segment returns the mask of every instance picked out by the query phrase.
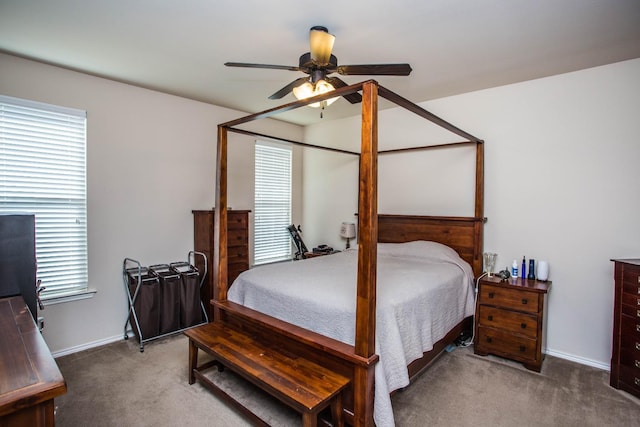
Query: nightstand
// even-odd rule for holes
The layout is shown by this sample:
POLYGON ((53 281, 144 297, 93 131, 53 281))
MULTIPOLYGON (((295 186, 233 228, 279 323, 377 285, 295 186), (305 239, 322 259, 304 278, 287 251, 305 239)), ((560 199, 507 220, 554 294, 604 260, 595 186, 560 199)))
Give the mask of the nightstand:
POLYGON ((545 282, 518 278, 503 280, 497 277, 484 277, 479 283, 476 307, 476 320, 474 346, 475 354, 486 356, 492 354, 521 362, 528 369, 540 372, 543 359, 542 350, 545 333, 545 314, 544 305, 545 297, 551 285, 550 281, 545 282))

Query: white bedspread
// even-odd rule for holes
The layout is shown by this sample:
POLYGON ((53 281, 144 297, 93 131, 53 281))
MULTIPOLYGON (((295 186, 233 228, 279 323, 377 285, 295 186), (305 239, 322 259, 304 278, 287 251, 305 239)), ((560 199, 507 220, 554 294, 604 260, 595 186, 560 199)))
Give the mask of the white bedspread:
MULTIPOLYGON (((460 321, 474 312, 473 274, 471 267, 450 248, 434 242, 417 241, 399 244, 378 244, 377 284, 376 351, 380 358, 375 370, 374 419, 378 427, 394 426, 394 421, 389 392, 409 385, 407 365, 420 357, 460 321)), ((357 265, 357 250, 348 250, 337 254, 293 262, 265 265, 243 272, 235 281, 228 292, 229 300, 291 323, 352 345, 354 344, 357 265)))

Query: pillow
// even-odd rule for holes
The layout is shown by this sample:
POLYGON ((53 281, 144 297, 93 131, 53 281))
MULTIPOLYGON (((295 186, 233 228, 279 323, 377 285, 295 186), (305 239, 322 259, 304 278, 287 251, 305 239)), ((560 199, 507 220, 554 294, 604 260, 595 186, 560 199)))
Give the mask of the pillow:
POLYGON ((458 259, 459 256, 455 250, 443 244, 431 241, 424 241, 420 240, 403 243, 378 243, 378 254, 383 255, 399 257, 405 257, 439 259, 458 259))

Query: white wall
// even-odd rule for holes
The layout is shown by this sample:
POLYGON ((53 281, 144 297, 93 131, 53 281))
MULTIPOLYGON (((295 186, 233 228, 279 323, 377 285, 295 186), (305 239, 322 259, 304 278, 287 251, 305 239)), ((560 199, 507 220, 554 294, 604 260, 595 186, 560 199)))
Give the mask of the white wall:
MULTIPOLYGON (((549 261, 552 286, 548 299, 547 353, 604 368, 609 367, 612 336, 613 270, 611 257, 640 257, 640 193, 637 188, 640 181, 640 119, 640 59, 562 75, 450 97, 422 104, 430 111, 485 141, 485 214, 488 218, 485 228, 485 250, 497 252, 500 269, 523 257, 549 261)), ((473 198, 469 174, 442 176, 443 170, 432 162, 427 167, 413 168, 417 158, 411 157, 385 168, 381 160, 379 207, 380 213, 472 214, 472 206, 442 195, 442 189, 451 188, 465 200, 473 198)), ((315 212, 323 212, 323 223, 312 232, 314 237, 336 235, 340 222, 354 210, 355 186, 344 185, 339 193, 331 186, 324 193, 321 186, 314 186, 314 197, 305 197, 304 223, 319 219, 315 212), (327 199, 332 205, 349 206, 345 209, 326 209, 327 199)), ((307 141, 336 141, 337 145, 353 147, 359 145, 358 118, 310 126, 304 131, 307 141)), ((392 143, 419 140, 415 120, 384 111, 381 115, 381 134, 387 137, 382 125, 389 122, 402 131, 392 143), (386 113, 394 120, 383 118, 386 113)), ((320 170, 335 168, 337 163, 325 156, 316 162, 305 156, 305 180, 320 176, 320 170)), ((464 170, 467 155, 462 153, 459 166, 464 170)), ((450 159, 434 163, 453 165, 457 160, 450 159)))
MULTIPOLYGON (((0 54, 0 94, 86 110, 88 117, 87 147, 89 275, 89 287, 98 291, 94 298, 47 306, 43 312, 46 323, 44 336, 51 350, 57 354, 121 338, 126 318, 127 303, 122 278, 122 262, 125 257, 135 258, 144 265, 185 260, 189 250, 193 249, 193 209, 210 209, 214 206, 217 124, 244 115, 240 112, 86 75, 6 55, 0 54)), ((248 137, 230 136, 229 175, 229 206, 238 209, 253 209, 253 142, 248 137)), ((299 141, 303 133, 300 127, 267 119, 251 126, 253 130, 299 141)))
MULTIPOLYGON (((524 256, 548 260, 553 287, 549 296, 548 353, 606 367, 610 358, 612 317, 612 257, 640 257, 640 198, 638 194, 640 148, 637 116, 640 106, 640 59, 573 73, 446 98, 423 104, 427 109, 486 141, 485 213, 489 220, 485 227, 485 249, 499 253, 499 267, 524 256)), ((121 275, 123 257, 133 257, 145 264, 182 260, 192 247, 192 210, 213 207, 216 125, 243 114, 234 111, 0 54, 0 90, 2 94, 88 110, 89 286, 98 291, 95 298, 49 306, 43 312, 47 322, 44 335, 52 351, 60 353, 121 337, 126 315, 126 300, 121 275)), ((305 149, 303 155, 305 185, 302 223, 308 247, 325 242, 341 248, 345 242, 338 237, 339 223, 351 219, 357 208, 357 159, 305 149)), ((406 163, 400 157, 380 166, 380 212, 467 214, 470 190, 464 155, 435 162, 411 175, 396 175, 406 163), (441 178, 446 169, 459 161, 460 176, 451 172, 446 182, 441 178), (461 198, 443 197, 442 189, 454 188, 461 198)), ((230 168, 230 207, 251 209, 253 143, 235 135, 244 143, 231 147, 230 162, 245 167, 230 168)), ((342 148, 357 149, 359 142, 359 119, 346 119, 309 127, 304 132, 306 142, 329 142, 342 148)), ((384 111, 380 120, 381 145, 419 144, 428 138, 416 120, 384 111), (385 133, 388 127, 409 126, 395 140, 385 133)), ((298 141, 302 137, 303 129, 275 121, 260 121, 255 130, 298 141)))

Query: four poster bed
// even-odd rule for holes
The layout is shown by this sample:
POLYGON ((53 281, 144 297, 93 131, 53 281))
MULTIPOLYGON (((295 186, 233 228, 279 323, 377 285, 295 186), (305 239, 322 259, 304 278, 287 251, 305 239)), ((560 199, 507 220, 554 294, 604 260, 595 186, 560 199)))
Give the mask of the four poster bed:
MULTIPOLYGON (((399 386, 404 387, 465 329, 471 329, 474 299, 473 276, 480 274, 482 267, 483 215, 483 142, 370 80, 306 100, 299 101, 219 125, 218 133, 215 225, 214 288, 213 297, 214 321, 301 358, 326 368, 347 378, 349 382, 342 392, 344 420, 353 426, 374 426, 374 400, 383 401, 377 392, 386 394, 398 388, 398 384, 383 387, 380 382, 389 382, 389 377, 377 372, 381 359, 401 359, 404 378, 399 386), (312 280, 307 270, 294 271, 289 275, 305 277, 308 287, 287 285, 276 272, 277 266, 261 267, 244 273, 231 285, 227 280, 227 146, 228 132, 255 134, 234 127, 238 125, 267 117, 331 97, 346 95, 362 91, 362 126, 359 170, 358 249, 288 264, 290 268, 337 272, 350 280, 350 284, 327 277, 312 280), (462 142, 444 145, 473 144, 476 148, 474 217, 451 217, 391 215, 379 215, 377 211, 377 156, 398 150, 378 151, 377 130, 378 95, 463 138, 462 142), (406 280, 408 270, 417 276, 421 267, 406 263, 417 254, 425 254, 417 263, 434 263, 440 280, 452 284, 453 294, 447 294, 439 284, 428 292, 431 304, 445 307, 444 314, 438 315, 424 309, 429 303, 421 301, 421 289, 411 284, 400 299, 400 281, 406 280), (428 312, 428 317, 444 317, 424 328, 434 333, 426 337, 424 332, 417 332, 418 337, 407 338, 407 329, 415 330, 412 313, 428 312), (321 282, 327 283, 326 294, 334 296, 346 289, 346 295, 337 305, 343 304, 346 297, 345 313, 323 303, 321 282), (405 359, 390 352, 378 346, 405 347, 405 359), (321 316, 306 321, 293 313, 296 306, 300 315, 315 311, 321 316), (277 283, 268 289, 262 286, 256 276, 277 283), (394 276, 388 266, 400 263, 401 276, 394 276), (384 328, 390 323, 401 332, 396 337, 384 328), (386 300, 404 299, 409 305, 400 307, 386 300), (407 356, 406 346, 415 347, 407 356), (306 303, 300 299, 302 293, 307 295, 306 303), (454 302, 452 306, 444 303, 448 298, 454 302)), ((375 414, 378 425, 393 424, 392 416, 375 414)), ((444 146, 439 145, 399 150, 423 150, 444 146)), ((422 318, 416 317, 415 324, 423 324, 422 318)))

